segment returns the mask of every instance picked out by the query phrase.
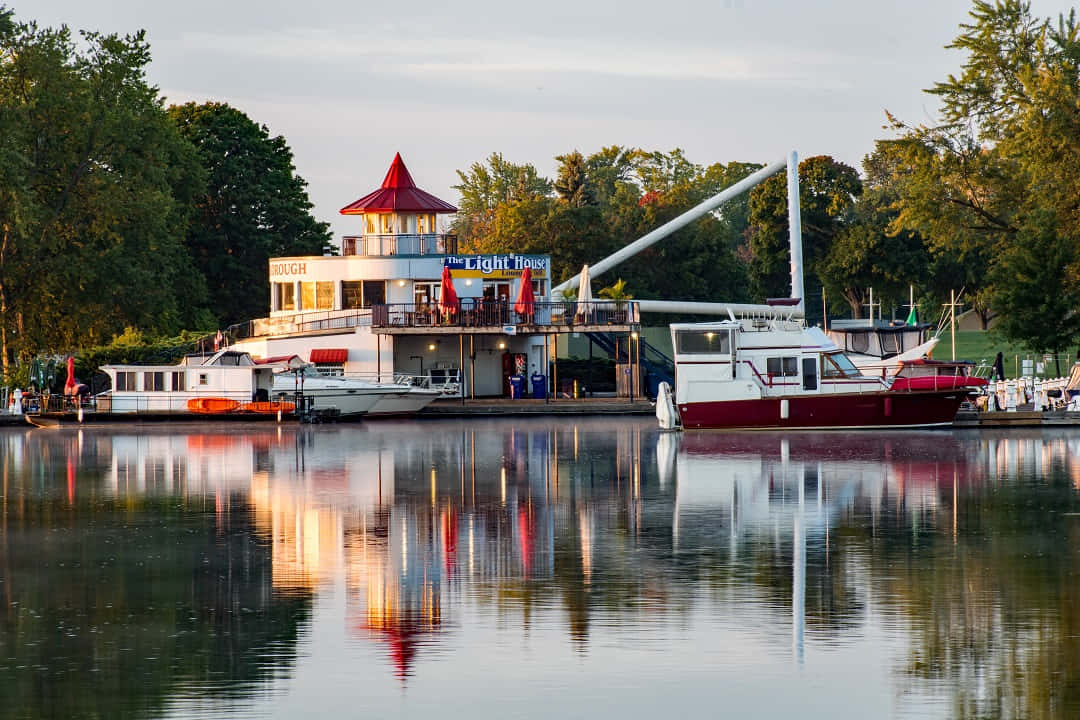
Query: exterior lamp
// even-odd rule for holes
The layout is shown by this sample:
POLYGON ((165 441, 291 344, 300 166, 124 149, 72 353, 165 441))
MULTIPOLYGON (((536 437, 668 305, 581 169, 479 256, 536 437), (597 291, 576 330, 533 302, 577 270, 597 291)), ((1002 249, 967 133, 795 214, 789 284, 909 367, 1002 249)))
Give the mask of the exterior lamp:
POLYGON ((498 346, 499 349, 505 349, 506 345, 505 341, 499 341, 498 346))
POLYGON ((398 281, 398 285, 399 287, 403 287, 404 286, 406 281, 403 279, 399 279, 398 281))
POLYGON ((428 346, 428 350, 430 351, 434 351, 436 348, 436 344, 434 343, 430 343, 428 346))

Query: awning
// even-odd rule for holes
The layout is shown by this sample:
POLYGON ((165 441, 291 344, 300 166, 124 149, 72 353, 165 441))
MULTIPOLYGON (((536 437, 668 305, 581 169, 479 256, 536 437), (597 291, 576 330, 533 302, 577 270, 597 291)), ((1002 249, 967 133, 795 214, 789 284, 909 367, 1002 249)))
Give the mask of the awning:
POLYGON ((310 351, 309 362, 315 363, 343 364, 347 361, 348 353, 347 349, 313 349, 310 351))

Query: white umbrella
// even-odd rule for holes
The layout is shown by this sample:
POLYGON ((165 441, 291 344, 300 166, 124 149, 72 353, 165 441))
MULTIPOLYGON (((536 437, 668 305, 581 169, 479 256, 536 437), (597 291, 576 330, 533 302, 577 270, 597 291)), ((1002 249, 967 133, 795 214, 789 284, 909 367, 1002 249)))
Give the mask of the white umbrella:
POLYGON ((591 282, 589 272, 589 266, 585 264, 581 272, 578 291, 576 315, 580 317, 590 317, 594 309, 592 292, 591 291, 591 282))

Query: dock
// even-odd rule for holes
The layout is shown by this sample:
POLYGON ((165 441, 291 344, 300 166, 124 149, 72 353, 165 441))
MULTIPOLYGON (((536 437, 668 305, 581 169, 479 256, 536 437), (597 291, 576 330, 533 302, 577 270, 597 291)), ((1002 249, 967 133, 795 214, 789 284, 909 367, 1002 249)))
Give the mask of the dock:
POLYGON ((618 415, 651 416, 655 414, 655 405, 646 399, 636 399, 632 401, 626 398, 542 399, 517 399, 491 398, 471 400, 451 399, 437 400, 419 412, 418 417, 534 416, 555 415, 618 415))

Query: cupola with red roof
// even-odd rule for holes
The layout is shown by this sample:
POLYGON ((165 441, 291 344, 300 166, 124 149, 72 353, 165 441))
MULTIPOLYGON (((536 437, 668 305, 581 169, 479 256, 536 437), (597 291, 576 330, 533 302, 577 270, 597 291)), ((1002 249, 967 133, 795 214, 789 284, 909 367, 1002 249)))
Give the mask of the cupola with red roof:
POLYGON ((358 215, 364 218, 363 236, 346 236, 343 240, 343 254, 383 255, 416 252, 427 255, 427 248, 433 243, 439 247, 436 252, 456 252, 456 241, 453 248, 445 246, 448 236, 435 234, 436 215, 457 212, 456 207, 417 187, 398 152, 394 158, 380 187, 339 210, 342 215, 358 215))

